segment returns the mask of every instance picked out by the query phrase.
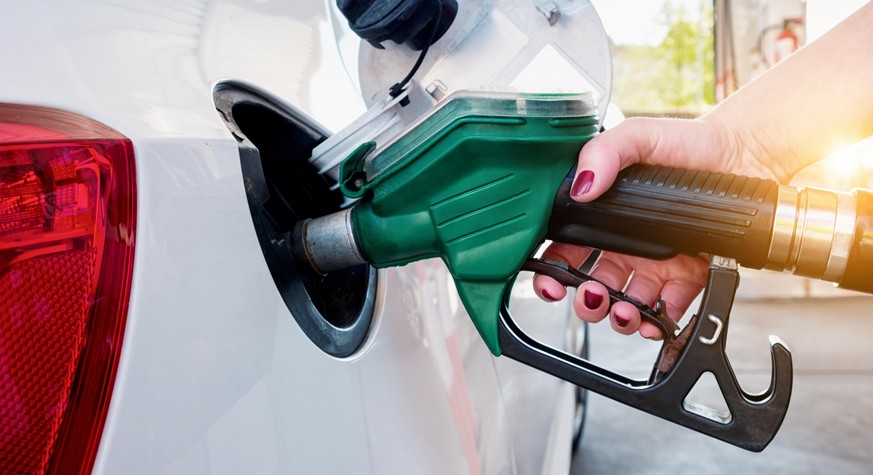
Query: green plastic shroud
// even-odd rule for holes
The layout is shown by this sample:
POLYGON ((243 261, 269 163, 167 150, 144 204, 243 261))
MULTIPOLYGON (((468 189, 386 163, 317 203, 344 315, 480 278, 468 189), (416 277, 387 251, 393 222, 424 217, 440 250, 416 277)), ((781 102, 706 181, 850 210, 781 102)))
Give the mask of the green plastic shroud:
POLYGON ((351 213, 357 242, 368 260, 376 267, 398 266, 422 259, 441 257, 451 272, 463 304, 490 350, 496 355, 502 354, 498 339, 498 319, 501 305, 523 263, 543 240, 557 188, 576 161, 581 146, 598 132, 595 97, 590 94, 513 94, 476 91, 455 93, 440 106, 410 126, 398 139, 377 149, 373 143, 364 144, 343 162, 340 172, 341 188, 348 197, 361 198, 351 213))

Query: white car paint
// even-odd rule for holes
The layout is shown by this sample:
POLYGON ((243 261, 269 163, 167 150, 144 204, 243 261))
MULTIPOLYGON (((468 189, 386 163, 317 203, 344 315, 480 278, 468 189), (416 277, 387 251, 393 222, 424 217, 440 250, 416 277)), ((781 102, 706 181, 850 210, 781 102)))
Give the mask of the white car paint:
MULTIPOLYGON (((258 245, 243 188, 237 144, 213 108, 212 87, 222 79, 240 79, 271 92, 336 131, 364 110, 354 82, 345 73, 334 39, 327 3, 253 0, 59 1, 31 2, 13 0, 0 18, 0 101, 53 107, 73 111, 105 123, 133 140, 136 157, 138 212, 133 288, 120 365, 94 473, 484 473, 495 474, 567 471, 571 452, 567 434, 573 408, 565 384, 504 359, 493 359, 460 306, 445 268, 436 260, 380 272, 376 327, 368 352, 345 362, 323 354, 303 335, 278 294, 258 245)), ((541 333, 561 339, 565 320, 548 323, 533 317, 531 325, 544 326, 541 333)), ((566 316, 567 307, 543 305, 544 311, 566 316)))

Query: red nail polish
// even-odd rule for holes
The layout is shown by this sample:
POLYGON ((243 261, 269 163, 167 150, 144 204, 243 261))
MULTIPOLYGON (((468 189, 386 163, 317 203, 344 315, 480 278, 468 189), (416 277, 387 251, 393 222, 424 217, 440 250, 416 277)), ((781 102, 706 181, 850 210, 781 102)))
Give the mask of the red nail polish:
POLYGON ((615 318, 616 323, 619 327, 623 328, 627 327, 630 322, 630 320, 621 316, 617 315, 614 315, 614 320, 615 318))
POLYGON ((585 170, 578 174, 571 188, 571 195, 576 197, 581 196, 589 192, 593 183, 594 177, 594 173, 589 170, 585 170))
POLYGON ((585 289, 583 296, 583 302, 585 306, 589 309, 594 310, 598 309, 601 305, 603 300, 603 296, 589 291, 585 289))
POLYGON ((553 302, 557 301, 559 299, 554 298, 547 290, 543 289, 542 291, 542 295, 544 299, 548 301, 553 302))

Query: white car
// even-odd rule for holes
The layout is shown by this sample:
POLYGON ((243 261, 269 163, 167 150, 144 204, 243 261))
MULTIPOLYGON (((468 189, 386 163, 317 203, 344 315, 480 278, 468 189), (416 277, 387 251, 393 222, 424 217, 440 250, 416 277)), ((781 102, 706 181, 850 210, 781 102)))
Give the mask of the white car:
MULTIPOLYGON (((289 231, 300 218, 330 213, 341 205, 340 195, 308 162, 313 147, 360 116, 375 97, 365 90, 382 80, 355 63, 359 43, 332 1, 178 0, 171 1, 97 0, 26 2, 13 0, 0 16, 0 240, 0 473, 488 473, 566 473, 581 420, 583 397, 575 387, 488 352, 460 303, 446 268, 438 259, 380 271, 363 266, 324 281, 302 279, 282 252, 281 233, 289 231)), ((540 304, 526 282, 518 283, 514 308, 530 333, 554 344, 583 352, 584 333, 565 304, 540 304)), ((551 11, 535 10, 540 2, 524 2, 547 25, 551 11)), ((469 31, 502 24, 503 19, 488 17, 469 31)))

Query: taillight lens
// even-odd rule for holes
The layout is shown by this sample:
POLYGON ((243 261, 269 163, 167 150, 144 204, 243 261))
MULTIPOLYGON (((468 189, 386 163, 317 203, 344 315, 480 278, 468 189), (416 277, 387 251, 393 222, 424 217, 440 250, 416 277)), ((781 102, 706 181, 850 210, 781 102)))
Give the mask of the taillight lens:
POLYGON ((135 182, 133 152, 130 141, 108 127, 76 114, 52 109, 0 103, 0 473, 86 473, 91 470, 99 443, 120 352, 131 284, 135 228, 135 182))

